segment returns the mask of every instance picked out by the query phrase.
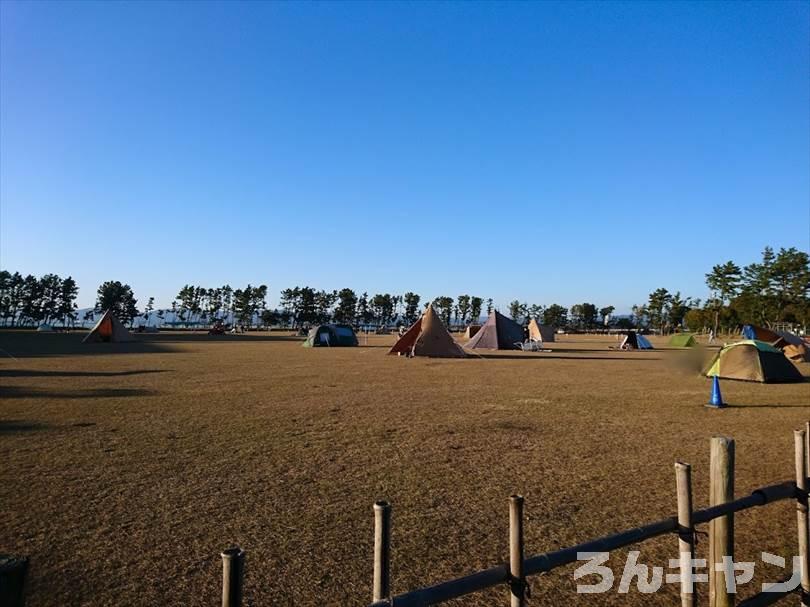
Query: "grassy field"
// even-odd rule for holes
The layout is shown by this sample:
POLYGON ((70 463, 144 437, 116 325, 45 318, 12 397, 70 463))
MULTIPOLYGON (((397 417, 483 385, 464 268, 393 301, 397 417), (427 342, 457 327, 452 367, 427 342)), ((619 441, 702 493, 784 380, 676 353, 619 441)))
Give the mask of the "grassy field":
MULTIPOLYGON (((737 494, 793 477, 793 430, 810 418, 810 383, 775 386, 724 381, 723 394, 732 406, 722 411, 706 409, 711 382, 676 363, 683 352, 671 349, 629 353, 608 350, 616 339, 590 336, 562 337, 547 354, 495 353, 465 360, 406 359, 385 355, 394 337, 373 335, 363 347, 351 349, 303 349, 298 339, 273 334, 213 337, 176 333, 138 336, 139 343, 80 345, 81 335, 0 332, 0 457, 0 552, 30 556, 29 605, 215 605, 220 598, 220 550, 236 542, 247 551, 246 605, 363 605, 370 600, 373 500, 389 499, 394 505, 392 586, 397 593, 502 562, 507 555, 507 497, 522 492, 527 498, 526 546, 529 554, 547 551, 671 515, 675 509, 673 461, 692 462, 696 507, 707 505, 709 440, 714 433, 732 436, 737 440, 737 494)), ((795 515, 790 502, 736 516, 737 557, 753 561, 761 549, 784 555, 795 551, 795 515)), ((670 604, 678 589, 671 583, 659 594, 576 596, 573 566, 532 580, 533 605, 605 604, 638 605, 670 604)), ((677 555, 677 538, 663 537, 640 546, 643 561, 661 566, 677 555)), ((465 605, 506 604, 503 588, 461 602, 465 605)), ((617 551, 609 561, 620 577, 625 561, 617 551)), ((757 579, 779 576, 778 569, 759 566, 757 579)), ((707 544, 701 536, 698 553, 705 556, 707 544)))

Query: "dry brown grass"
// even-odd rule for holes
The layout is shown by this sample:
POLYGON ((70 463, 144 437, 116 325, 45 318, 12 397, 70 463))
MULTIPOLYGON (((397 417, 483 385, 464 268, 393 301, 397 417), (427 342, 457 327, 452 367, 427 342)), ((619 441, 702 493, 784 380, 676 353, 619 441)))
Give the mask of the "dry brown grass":
MULTIPOLYGON (((708 379, 675 370, 675 350, 629 353, 608 351, 612 338, 564 337, 549 354, 504 353, 466 360, 403 359, 384 355, 394 337, 371 337, 369 346, 356 349, 303 349, 297 340, 253 335, 214 338, 176 334, 141 336, 139 345, 79 345, 81 336, 3 332, 0 347, 18 358, 0 360, 3 399, 0 411, 0 551, 31 556, 29 605, 213 605, 219 600, 220 549, 236 542, 247 551, 246 600, 251 605, 363 605, 370 597, 373 500, 384 498, 394 503, 393 586, 397 593, 499 563, 506 557, 507 495, 517 492, 527 495, 527 551, 543 552, 670 515, 675 509, 673 461, 692 462, 697 507, 707 503, 708 443, 711 434, 731 435, 737 439, 737 492, 741 495, 758 486, 792 478, 792 431, 810 417, 810 384, 770 385, 723 382, 724 397, 735 406, 720 412, 704 408, 710 389, 708 379)), ((788 503, 737 516, 738 556, 751 559, 758 549, 784 554, 795 549, 795 518, 788 503)), ((577 598, 571 568, 532 580, 533 604, 666 604, 675 594, 674 584, 654 597, 616 594, 577 598)), ((642 557, 658 565, 676 554, 676 537, 665 537, 641 546, 642 557)), ((505 588, 462 601, 469 605, 504 604, 505 588)), ((620 575, 624 560, 616 553, 611 561, 620 575)))

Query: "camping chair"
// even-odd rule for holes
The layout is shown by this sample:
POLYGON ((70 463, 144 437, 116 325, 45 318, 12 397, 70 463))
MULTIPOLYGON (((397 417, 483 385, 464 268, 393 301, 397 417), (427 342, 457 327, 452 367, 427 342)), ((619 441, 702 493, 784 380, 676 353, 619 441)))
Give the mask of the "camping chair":
POLYGON ((524 342, 515 342, 515 347, 520 350, 526 352, 539 352, 550 351, 548 350, 544 350, 542 341, 534 340, 535 339, 530 339, 524 342))

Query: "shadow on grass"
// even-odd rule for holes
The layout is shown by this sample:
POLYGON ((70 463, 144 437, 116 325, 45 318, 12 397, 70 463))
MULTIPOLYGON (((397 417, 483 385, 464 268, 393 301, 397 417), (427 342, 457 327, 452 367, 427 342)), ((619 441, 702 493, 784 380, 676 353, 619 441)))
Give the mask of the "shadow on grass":
POLYGON ((177 352, 171 344, 187 344, 213 342, 225 343, 232 342, 304 342, 302 337, 282 335, 243 334, 209 335, 205 332, 195 333, 133 333, 133 341, 124 343, 81 343, 87 332, 49 333, 40 333, 18 330, 2 330, 0 334, 0 359, 10 359, 75 355, 141 354, 177 352))
POLYGON ((200 332, 175 332, 149 333, 134 333, 134 338, 143 343, 177 343, 200 342, 239 342, 243 341, 252 342, 305 342, 306 336, 277 335, 258 333, 253 333, 210 335, 206 332, 200 332))
POLYGON ((138 354, 159 353, 166 353, 175 351, 169 344, 155 343, 136 337, 134 342, 120 343, 99 343, 87 344, 81 343, 86 333, 37 333, 21 331, 1 331, 0 336, 0 359, 4 360, 26 358, 34 358, 77 355, 138 354))
POLYGON ((743 409, 760 408, 801 408, 810 409, 810 405, 806 404, 732 404, 726 403, 725 408, 743 409))
POLYGON ((47 430, 50 426, 37 422, 33 422, 21 420, 9 419, 11 420, 0 420, 0 435, 7 435, 27 433, 36 431, 47 430))
POLYGON ((113 398, 154 396, 160 393, 156 391, 138 388, 103 388, 84 390, 45 390, 33 387, 11 386, 0 386, 0 398, 16 399, 35 398, 77 399, 96 398, 113 398))
MULTIPOLYGON (((581 348, 560 348, 554 347, 554 344, 544 344, 544 348, 556 353, 575 353, 582 352, 599 353, 616 352, 631 353, 629 352, 637 353, 641 353, 645 354, 650 352, 650 350, 626 350, 612 349, 609 347, 595 349, 581 348)), ((666 351, 666 349, 660 348, 656 348, 651 351, 666 351)))
POLYGON ((141 370, 100 372, 84 371, 60 371, 13 369, 0 369, 0 378, 5 377, 117 377, 166 372, 168 370, 141 370))
POLYGON ((574 361, 579 360, 599 360, 622 361, 631 361, 635 362, 642 361, 657 361, 662 359, 658 357, 642 357, 644 358, 630 357, 602 356, 564 356, 542 353, 527 353, 523 355, 513 354, 481 354, 476 352, 469 357, 474 358, 481 358, 489 360, 510 360, 539 361, 551 359, 570 360, 574 361))

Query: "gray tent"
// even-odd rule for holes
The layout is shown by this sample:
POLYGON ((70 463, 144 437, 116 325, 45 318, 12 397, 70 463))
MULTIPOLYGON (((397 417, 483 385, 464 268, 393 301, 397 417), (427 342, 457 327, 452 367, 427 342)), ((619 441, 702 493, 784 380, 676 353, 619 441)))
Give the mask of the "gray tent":
POLYGON ((305 347, 347 347, 358 346, 358 339, 352 327, 348 325, 340 324, 326 324, 317 326, 310 330, 307 338, 302 345, 305 347))
POLYGON ((465 347, 471 349, 516 349, 516 343, 522 343, 524 340, 524 332, 523 327, 511 319, 501 314, 497 311, 493 310, 486 322, 471 340, 467 343, 465 347))

